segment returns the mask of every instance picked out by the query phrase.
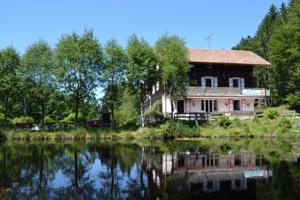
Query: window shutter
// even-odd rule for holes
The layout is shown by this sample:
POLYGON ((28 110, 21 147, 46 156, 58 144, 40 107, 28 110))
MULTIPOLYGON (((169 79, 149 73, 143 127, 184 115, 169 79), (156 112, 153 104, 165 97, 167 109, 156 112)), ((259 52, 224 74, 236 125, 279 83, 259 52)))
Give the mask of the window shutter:
POLYGON ((244 99, 242 99, 242 111, 246 111, 246 100, 244 99))
POLYGON ((229 99, 229 111, 233 111, 233 99, 229 99))
POLYGON ((244 78, 239 79, 241 80, 241 88, 244 88, 245 86, 245 82, 244 78))
POLYGON ((231 78, 229 78, 229 87, 233 87, 233 79, 231 78))
POLYGON ((205 87, 205 77, 201 77, 201 86, 204 87, 205 87))
POLYGON ((213 84, 216 89, 218 86, 218 79, 219 78, 215 77, 213 79, 213 84))

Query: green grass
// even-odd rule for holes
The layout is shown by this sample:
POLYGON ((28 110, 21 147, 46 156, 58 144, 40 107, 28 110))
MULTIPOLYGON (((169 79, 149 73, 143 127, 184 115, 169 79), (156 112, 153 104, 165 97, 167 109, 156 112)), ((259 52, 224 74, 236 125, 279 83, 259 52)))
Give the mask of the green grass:
POLYGON ((43 131, 35 131, 5 130, 0 134, 10 140, 79 140, 94 140, 98 139, 111 140, 156 140, 180 138, 277 138, 300 137, 300 119, 295 119, 284 117, 281 113, 286 112, 282 107, 275 109, 279 116, 269 117, 271 115, 265 115, 264 117, 247 120, 237 120, 239 119, 230 120, 222 118, 218 120, 210 121, 197 127, 195 126, 193 122, 172 122, 168 121, 164 123, 151 125, 143 128, 139 127, 132 127, 112 129, 108 127, 97 129, 78 128, 67 131, 55 131, 51 132, 43 131))

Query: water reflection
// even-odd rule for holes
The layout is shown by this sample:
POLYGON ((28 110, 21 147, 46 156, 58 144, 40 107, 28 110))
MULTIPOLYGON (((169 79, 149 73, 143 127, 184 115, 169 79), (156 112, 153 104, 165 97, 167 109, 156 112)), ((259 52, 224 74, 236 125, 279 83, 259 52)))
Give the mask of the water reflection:
MULTIPOLYGON (((160 146, 151 146, 143 147, 133 144, 120 144, 103 142, 95 144, 78 143, 74 144, 43 144, 39 143, 23 144, 19 143, 11 144, 2 144, 0 155, 0 198, 5 199, 243 199, 295 199, 299 198, 300 180, 300 168, 296 158, 286 161, 280 160, 276 162, 266 159, 265 155, 256 153, 252 151, 226 152, 215 152, 208 148, 194 149, 184 147, 171 150, 165 150, 160 146)), ((179 147, 180 143, 175 145, 179 147)))

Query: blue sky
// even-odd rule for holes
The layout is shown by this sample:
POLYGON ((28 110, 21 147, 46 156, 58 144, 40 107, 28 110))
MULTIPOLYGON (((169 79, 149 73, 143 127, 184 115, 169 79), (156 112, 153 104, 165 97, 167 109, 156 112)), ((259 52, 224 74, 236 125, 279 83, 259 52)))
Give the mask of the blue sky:
POLYGON ((93 29, 95 34, 103 45, 109 38, 114 38, 123 45, 126 45, 128 37, 133 33, 143 37, 152 45, 163 33, 176 34, 184 38, 188 47, 203 48, 208 48, 208 43, 204 38, 212 33, 211 47, 217 49, 229 49, 237 43, 238 43, 242 36, 253 35, 262 19, 265 15, 272 3, 279 7, 283 0, 184 0, 88 0, 25 0, 0 0, 0 17, 1 21, 0 30, 0 49, 12 45, 22 54, 28 46, 39 39, 44 39, 54 48, 61 35, 75 31, 81 34, 85 28, 89 28, 93 29))

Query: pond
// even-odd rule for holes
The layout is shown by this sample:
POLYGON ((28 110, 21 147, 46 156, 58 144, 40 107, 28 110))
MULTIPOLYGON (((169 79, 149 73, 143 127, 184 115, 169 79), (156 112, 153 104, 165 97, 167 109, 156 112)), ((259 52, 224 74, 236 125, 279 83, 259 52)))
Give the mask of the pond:
POLYGON ((90 143, 79 142, 59 143, 32 143, 10 142, 0 144, 0 199, 244 199, 300 199, 300 162, 298 158, 300 146, 297 141, 278 141, 244 140, 240 141, 209 140, 193 142, 153 142, 149 141, 145 143, 109 142, 101 141, 90 143))

